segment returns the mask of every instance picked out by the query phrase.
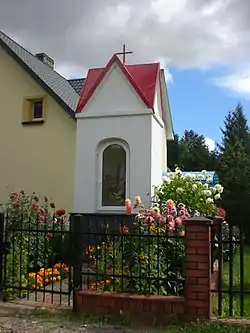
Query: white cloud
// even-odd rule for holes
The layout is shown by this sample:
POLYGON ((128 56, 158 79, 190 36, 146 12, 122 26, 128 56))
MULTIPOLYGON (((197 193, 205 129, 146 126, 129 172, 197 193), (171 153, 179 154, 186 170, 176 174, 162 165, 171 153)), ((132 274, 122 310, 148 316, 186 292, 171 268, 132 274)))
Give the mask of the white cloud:
POLYGON ((237 71, 234 73, 224 76, 221 77, 214 80, 215 84, 216 84, 221 87, 228 89, 234 93, 242 97, 249 99, 250 97, 250 63, 248 67, 246 66, 245 70, 241 70, 237 71))
POLYGON ((211 151, 214 151, 215 149, 215 141, 208 137, 205 138, 205 144, 209 147, 207 148, 211 151))
MULTIPOLYGON (((104 0, 83 1, 79 0, 55 0, 51 1, 27 0, 18 1, 14 0, 0 0, 0 28, 34 53, 39 52, 45 52, 55 60, 56 67, 60 72, 69 76, 83 76, 87 68, 104 66, 115 51, 120 51, 124 42, 134 54, 128 56, 128 62, 151 61, 155 59, 162 59, 164 64, 171 65, 181 68, 197 68, 202 69, 222 64, 234 71, 242 61, 247 61, 250 56, 250 20, 249 22, 250 8, 248 0, 104 0)), ((167 77, 171 80, 171 75, 167 77)))

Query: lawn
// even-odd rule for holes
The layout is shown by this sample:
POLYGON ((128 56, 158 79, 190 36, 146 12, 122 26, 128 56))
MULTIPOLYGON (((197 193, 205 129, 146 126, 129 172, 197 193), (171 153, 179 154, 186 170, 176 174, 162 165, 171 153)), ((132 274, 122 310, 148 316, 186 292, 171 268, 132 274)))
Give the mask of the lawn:
MULTIPOLYGON (((241 262, 239 253, 236 254, 231 268, 229 264, 224 264, 223 266, 222 289, 229 292, 222 294, 222 309, 221 317, 231 317, 236 318, 241 317, 242 313, 244 318, 250 318, 250 247, 248 245, 244 250, 244 268, 243 293, 242 298, 240 294, 241 290, 241 276, 240 272, 241 262), (229 291, 231 285, 233 293, 230 294, 229 291), (246 291, 249 291, 247 295, 246 291), (242 306, 243 310, 241 311, 242 306), (231 275, 232 277, 230 280, 231 275)), ((218 294, 215 299, 215 313, 218 314, 218 294)))

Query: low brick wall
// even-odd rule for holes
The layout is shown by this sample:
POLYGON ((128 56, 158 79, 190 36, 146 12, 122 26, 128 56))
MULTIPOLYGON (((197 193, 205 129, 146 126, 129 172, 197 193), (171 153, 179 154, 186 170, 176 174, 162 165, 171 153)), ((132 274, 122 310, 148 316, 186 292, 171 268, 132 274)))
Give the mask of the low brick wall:
POLYGON ((131 319, 146 322, 152 322, 156 320, 161 323, 167 322, 172 316, 177 317, 180 319, 183 317, 185 300, 183 297, 150 295, 148 296, 123 293, 109 292, 101 292, 85 290, 81 290, 76 293, 76 309, 85 313, 100 315, 113 315, 117 318, 122 315, 127 319, 131 319))

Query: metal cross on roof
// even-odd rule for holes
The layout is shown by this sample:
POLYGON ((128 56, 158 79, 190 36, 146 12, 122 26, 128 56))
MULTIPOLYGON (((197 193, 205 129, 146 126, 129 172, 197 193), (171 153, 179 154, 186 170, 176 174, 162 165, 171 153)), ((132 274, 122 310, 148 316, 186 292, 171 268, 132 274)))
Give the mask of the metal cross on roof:
POLYGON ((115 53, 115 55, 122 55, 123 57, 123 64, 125 64, 126 58, 126 54, 131 54, 134 52, 130 51, 126 51, 126 46, 127 45, 123 44, 123 51, 121 52, 115 53))

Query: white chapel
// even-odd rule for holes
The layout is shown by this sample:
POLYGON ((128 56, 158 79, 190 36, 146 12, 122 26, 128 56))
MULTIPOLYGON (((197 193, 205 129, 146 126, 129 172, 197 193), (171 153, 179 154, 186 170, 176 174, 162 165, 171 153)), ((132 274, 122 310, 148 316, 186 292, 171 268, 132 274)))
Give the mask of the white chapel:
POLYGON ((164 71, 158 63, 126 65, 115 54, 104 68, 89 69, 76 112, 77 124, 74 206, 74 212, 79 213, 116 213, 124 212, 124 202, 126 198, 132 198, 139 195, 147 207, 150 203, 153 187, 161 182, 163 172, 167 170, 167 141, 173 139, 173 130, 164 71))

